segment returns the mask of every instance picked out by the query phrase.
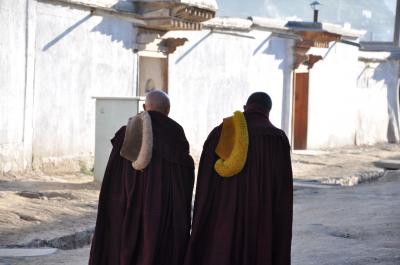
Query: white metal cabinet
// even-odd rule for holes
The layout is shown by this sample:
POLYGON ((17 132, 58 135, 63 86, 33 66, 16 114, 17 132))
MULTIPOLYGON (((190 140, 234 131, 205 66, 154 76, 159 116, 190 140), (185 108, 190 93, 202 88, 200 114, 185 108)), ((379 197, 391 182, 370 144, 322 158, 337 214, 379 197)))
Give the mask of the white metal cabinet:
POLYGON ((101 182, 103 180, 104 174, 112 147, 110 140, 112 139, 119 128, 127 124, 128 119, 138 113, 140 97, 94 97, 96 101, 95 136, 95 151, 94 174, 96 180, 101 182))

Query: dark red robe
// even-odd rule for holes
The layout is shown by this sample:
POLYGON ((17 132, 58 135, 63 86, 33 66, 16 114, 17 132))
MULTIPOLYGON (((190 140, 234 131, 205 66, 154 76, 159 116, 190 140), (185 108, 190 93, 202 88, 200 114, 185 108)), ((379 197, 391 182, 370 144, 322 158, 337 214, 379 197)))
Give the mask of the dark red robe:
POLYGON ((291 254, 293 187, 289 142, 284 132, 272 126, 267 117, 257 112, 244 113, 248 124, 249 138, 249 146, 247 162, 243 170, 238 174, 230 178, 222 178, 214 171, 214 165, 218 158, 215 152, 222 126, 216 127, 210 134, 204 146, 199 167, 191 236, 184 265, 290 265, 291 254))
POLYGON ((194 163, 189 154, 189 146, 182 127, 166 116, 157 112, 149 112, 151 117, 154 135, 152 160, 147 168, 142 171, 137 171, 132 168, 131 162, 121 157, 120 152, 125 136, 125 126, 120 129, 112 140, 113 147, 105 173, 100 194, 97 221, 91 249, 89 265, 173 265, 182 264, 190 234, 191 201, 194 181, 194 163))

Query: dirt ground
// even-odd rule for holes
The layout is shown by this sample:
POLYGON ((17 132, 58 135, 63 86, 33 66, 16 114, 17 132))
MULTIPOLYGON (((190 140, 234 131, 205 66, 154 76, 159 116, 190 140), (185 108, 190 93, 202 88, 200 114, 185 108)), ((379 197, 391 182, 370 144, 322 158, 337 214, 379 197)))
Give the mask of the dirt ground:
POLYGON ((97 203, 100 185, 93 182, 93 177, 87 175, 81 174, 54 176, 49 176, 37 174, 30 174, 22 176, 17 176, 9 175, 0 177, 0 246, 15 245, 27 243, 35 239, 50 239, 84 230, 94 225, 97 208, 97 203))
POLYGON ((368 172, 375 172, 380 170, 374 166, 373 162, 383 159, 394 158, 400 158, 400 145, 386 144, 380 144, 382 145, 370 146, 365 146, 351 147, 339 149, 312 151, 295 151, 292 155, 292 162, 294 175, 296 179, 327 181, 335 179, 342 179, 368 172))
MULTIPOLYGON (((373 182, 349 187, 331 186, 327 189, 313 188, 297 188, 295 192, 294 232, 293 245, 293 264, 305 265, 374 264, 400 265, 400 200, 400 172, 392 172, 373 182)), ((96 217, 98 193, 100 185, 93 182, 93 176, 82 174, 75 174, 55 176, 49 176, 41 174, 25 174, 20 176, 8 175, 0 177, 0 247, 14 245, 21 246, 38 239, 46 242, 68 235, 93 229, 96 217)), ((296 152, 292 155, 295 178, 308 181, 313 180, 322 182, 333 179, 339 180, 365 172, 377 171, 372 162, 385 158, 399 157, 400 153, 400 145, 379 145, 381 146, 348 148, 337 150, 296 152)), ((89 247, 85 246, 77 249, 59 250, 53 255, 41 257, 19 258, 0 257, 0 264, 39 264, 43 265, 58 264, 78 265, 87 263, 89 247)))
POLYGON ((293 259, 293 265, 368 265, 372 264, 391 265, 400 265, 400 171, 388 173, 376 182, 347 187, 328 189, 303 189, 295 192, 294 217, 293 259))

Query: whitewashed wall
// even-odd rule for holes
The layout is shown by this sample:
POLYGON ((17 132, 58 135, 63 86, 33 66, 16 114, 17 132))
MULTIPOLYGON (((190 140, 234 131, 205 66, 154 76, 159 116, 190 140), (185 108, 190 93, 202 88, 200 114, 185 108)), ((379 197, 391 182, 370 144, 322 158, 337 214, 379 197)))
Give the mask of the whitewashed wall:
POLYGON ((68 162, 70 158, 89 158, 93 156, 94 144, 94 103, 93 96, 136 96, 135 70, 135 55, 132 48, 135 41, 136 34, 132 24, 116 19, 105 17, 93 16, 87 11, 39 3, 37 9, 37 21, 36 44, 34 126, 33 146, 34 164, 48 166, 56 165, 59 169, 61 163, 68 162))
POLYGON ((373 144, 379 142, 394 142, 399 141, 398 122, 398 102, 399 98, 398 89, 398 80, 399 66, 398 62, 387 62, 377 63, 366 63, 360 62, 360 74, 358 80, 358 86, 359 96, 358 100, 360 108, 358 113, 357 144, 373 144))
POLYGON ((26 50, 27 0, 0 0, 0 31, 1 35, 0 40, 0 139, 0 172, 12 170, 24 167, 26 163, 25 159, 24 140, 24 134, 25 98, 25 87, 26 77, 25 73, 26 63, 26 50))
POLYGON ((91 16, 89 11, 37 2, 32 0, 0 0, 0 31, 2 35, 0 42, 0 173, 11 171, 24 170, 32 164, 37 168, 48 170, 57 169, 74 170, 80 167, 76 160, 92 161, 94 148, 94 118, 95 108, 93 96, 129 96, 136 95, 136 57, 132 48, 135 41, 136 32, 132 24, 108 17, 91 16))
POLYGON ((324 59, 316 64, 310 72, 309 118, 308 137, 308 148, 329 148, 350 145, 368 145, 388 141, 389 112, 391 108, 398 116, 398 111, 395 107, 398 101, 397 96, 398 63, 394 62, 377 63, 368 63, 360 62, 358 58, 359 54, 357 47, 339 43, 334 43, 330 48, 322 52, 324 59))
POLYGON ((241 110, 250 94, 257 91, 267 92, 273 100, 273 106, 271 114, 271 121, 278 127, 289 128, 289 112, 286 107, 290 105, 290 99, 292 52, 290 47, 294 44, 290 40, 272 37, 270 32, 254 31, 250 33, 230 32, 212 32, 205 30, 201 32, 192 32, 184 33, 176 32, 176 36, 185 36, 189 41, 170 56, 169 81, 169 92, 171 99, 171 117, 178 121, 184 128, 191 145, 193 157, 198 158, 207 135, 213 128, 221 123, 224 117, 231 116, 235 110, 241 110))
MULTIPOLYGON (((47 170, 64 168, 68 170, 79 169, 79 161, 89 161, 93 158, 94 144, 94 96, 136 96, 137 57, 133 52, 136 33, 132 24, 108 17, 91 16, 88 11, 29 0, 0 0, 0 9, 0 84, 0 173, 22 170, 32 166, 47 170)), ((213 31, 206 30, 199 32, 171 32, 169 36, 186 37, 189 41, 169 57, 169 93, 172 101, 171 116, 183 126, 191 144, 193 157, 198 158, 208 133, 236 110, 241 110, 248 96, 255 91, 263 91, 269 93, 273 101, 271 120, 276 126, 285 130, 290 137, 291 128, 293 40, 278 38, 269 32, 256 30, 249 32, 213 31)), ((371 144, 399 138, 398 79, 399 67, 398 62, 387 62, 366 64, 359 61, 357 47, 336 43, 329 49, 320 52, 325 58, 316 64, 310 73, 309 124, 308 139, 309 148, 322 148, 358 144, 371 144)))
POLYGON ((353 46, 340 43, 332 43, 330 49, 321 49, 320 53, 324 60, 318 61, 310 71, 309 95, 308 140, 308 148, 322 148, 347 145, 351 145, 355 143, 356 124, 358 109, 357 78, 359 74, 358 67, 358 48, 353 46))

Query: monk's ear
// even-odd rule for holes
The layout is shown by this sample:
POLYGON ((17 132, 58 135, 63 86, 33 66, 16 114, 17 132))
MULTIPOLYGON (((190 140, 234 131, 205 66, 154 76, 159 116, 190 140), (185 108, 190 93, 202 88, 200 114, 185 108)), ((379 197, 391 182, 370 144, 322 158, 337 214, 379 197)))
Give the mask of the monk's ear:
POLYGON ((170 112, 170 106, 168 106, 168 108, 166 110, 166 115, 168 116, 170 112))
POLYGON ((143 110, 146 111, 146 104, 143 104, 143 110))
POLYGON ((246 105, 243 105, 243 110, 246 111, 246 107, 247 109, 246 105))

